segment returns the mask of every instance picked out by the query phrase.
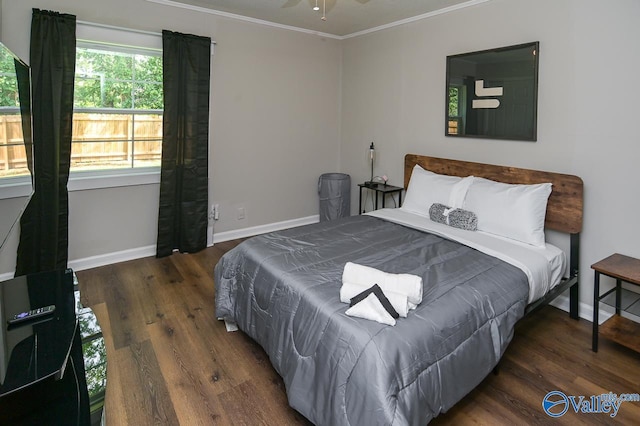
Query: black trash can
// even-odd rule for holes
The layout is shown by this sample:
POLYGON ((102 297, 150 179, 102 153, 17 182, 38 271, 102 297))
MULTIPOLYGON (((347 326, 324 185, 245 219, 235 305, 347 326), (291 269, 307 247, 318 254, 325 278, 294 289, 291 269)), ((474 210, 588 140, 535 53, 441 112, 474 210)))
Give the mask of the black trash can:
POLYGON ((326 173, 321 175, 318 182, 319 204, 319 210, 320 222, 336 219, 338 218, 350 216, 350 175, 342 173, 326 173))

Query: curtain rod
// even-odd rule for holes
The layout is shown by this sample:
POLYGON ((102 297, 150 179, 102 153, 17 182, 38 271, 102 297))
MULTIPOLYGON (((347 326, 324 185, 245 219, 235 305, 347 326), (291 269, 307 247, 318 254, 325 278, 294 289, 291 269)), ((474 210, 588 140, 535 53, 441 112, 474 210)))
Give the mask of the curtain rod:
MULTIPOLYGON (((90 22, 78 20, 75 20, 77 24, 96 27, 122 31, 131 32, 158 37, 162 37, 162 33, 150 31, 134 29, 104 24, 90 22)), ((211 43, 213 45, 217 45, 216 41, 212 40, 211 43)))

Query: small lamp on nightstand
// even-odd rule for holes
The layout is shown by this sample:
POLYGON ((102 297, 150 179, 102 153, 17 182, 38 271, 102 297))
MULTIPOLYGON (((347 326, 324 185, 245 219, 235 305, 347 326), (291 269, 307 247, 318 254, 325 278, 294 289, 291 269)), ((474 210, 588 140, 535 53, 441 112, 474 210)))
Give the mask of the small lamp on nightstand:
POLYGON ((375 151, 374 144, 372 141, 369 148, 369 157, 371 169, 371 177, 369 181, 364 183, 370 186, 374 186, 374 169, 375 151))

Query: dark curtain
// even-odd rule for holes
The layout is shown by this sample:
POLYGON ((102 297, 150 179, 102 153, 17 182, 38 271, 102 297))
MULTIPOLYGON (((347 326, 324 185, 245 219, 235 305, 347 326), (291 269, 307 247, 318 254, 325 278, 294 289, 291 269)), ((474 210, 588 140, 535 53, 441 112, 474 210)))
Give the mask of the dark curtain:
POLYGON ((17 259, 16 275, 66 268, 68 256, 68 202, 67 185, 69 174, 72 127, 76 37, 76 18, 72 15, 33 9, 31 29, 30 64, 32 71, 32 100, 34 167, 35 192, 20 220, 21 228, 17 259))
POLYGON ((169 255, 176 249, 182 252, 196 252, 206 247, 208 200, 208 144, 211 38, 177 33, 164 30, 163 35, 163 64, 164 110, 162 156, 157 246, 157 258, 169 255))

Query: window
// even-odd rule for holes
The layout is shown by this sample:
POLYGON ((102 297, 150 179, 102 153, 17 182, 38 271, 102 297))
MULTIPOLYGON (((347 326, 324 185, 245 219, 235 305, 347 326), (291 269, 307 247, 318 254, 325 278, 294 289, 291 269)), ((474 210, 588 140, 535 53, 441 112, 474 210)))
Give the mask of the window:
POLYGON ((450 85, 449 89, 448 118, 447 122, 448 124, 448 135, 459 135, 462 127, 462 122, 464 118, 461 112, 465 109, 460 107, 465 101, 465 88, 461 85, 450 85))
POLYGON ((160 166, 161 156, 163 106, 162 59, 161 52, 143 49, 135 50, 112 45, 79 42, 76 53, 76 65, 71 163, 71 171, 126 170, 160 166))

